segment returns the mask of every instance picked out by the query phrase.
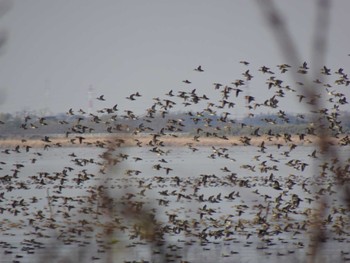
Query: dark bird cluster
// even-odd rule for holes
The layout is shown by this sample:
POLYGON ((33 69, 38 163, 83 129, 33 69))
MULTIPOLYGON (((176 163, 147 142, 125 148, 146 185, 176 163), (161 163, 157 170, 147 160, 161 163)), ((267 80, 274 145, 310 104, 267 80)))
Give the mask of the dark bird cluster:
MULTIPOLYGON (((343 67, 336 70, 323 66, 319 72, 326 77, 313 82, 317 90, 315 94, 303 93, 301 87, 304 83, 287 83, 281 77, 292 71, 305 76, 309 69, 307 61, 297 68, 282 63, 275 68, 268 66, 252 67, 248 61, 240 61, 245 70, 227 83, 211 82, 206 89, 187 79, 155 98, 145 108, 145 114, 139 115, 132 110, 120 108, 118 100, 108 107, 105 95, 96 97, 102 107, 94 112, 70 108, 62 119, 45 116, 25 116, 16 127, 20 140, 3 140, 0 144, 0 211, 2 216, 0 250, 6 262, 23 262, 24 258, 57 245, 84 248, 89 252, 87 261, 99 262, 107 259, 116 251, 124 251, 127 256, 118 258, 119 262, 221 262, 250 261, 245 252, 251 249, 263 251, 261 261, 268 261, 270 256, 286 257, 308 251, 314 245, 304 237, 314 232, 315 225, 328 233, 318 238, 323 242, 330 241, 343 249, 334 258, 345 261, 350 259, 348 246, 350 233, 349 204, 341 201, 338 185, 348 185, 350 173, 349 144, 349 129, 342 115, 349 105, 344 90, 350 83, 343 67), (326 102, 324 106, 312 112, 290 114, 290 99, 297 103, 315 105, 320 98, 326 102), (343 155, 324 158, 327 147, 340 148, 343 155), (314 207, 317 202, 329 197, 330 201, 322 212, 314 207), (135 252, 136 247, 150 247, 150 257, 135 252), (254 87, 252 81, 264 77, 264 83, 254 87), (319 130, 327 130, 327 138, 320 136, 319 130), (196 252, 192 256, 186 253, 192 246, 196 252), (15 245, 11 240, 15 237, 22 240, 15 245), (323 147, 315 147, 321 139, 323 147), (237 118, 237 112, 243 112, 241 118, 237 118), (315 174, 314 167, 319 168, 319 174, 315 174)), ((211 70, 200 65, 189 71, 189 79, 198 79, 211 70)), ((143 95, 137 91, 124 98, 132 105, 143 95)), ((0 118, 0 129, 4 130, 14 124, 0 118)))

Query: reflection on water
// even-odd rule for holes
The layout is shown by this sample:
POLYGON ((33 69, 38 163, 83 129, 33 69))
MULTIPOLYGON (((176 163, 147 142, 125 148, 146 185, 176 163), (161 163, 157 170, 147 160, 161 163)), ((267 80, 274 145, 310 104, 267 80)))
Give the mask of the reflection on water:
MULTIPOLYGON (((305 146, 297 148, 287 154, 288 147, 272 147, 264 152, 255 147, 238 146, 226 148, 199 147, 197 151, 181 147, 167 148, 166 154, 158 155, 146 147, 133 147, 114 154, 121 160, 112 170, 104 169, 101 150, 92 148, 57 148, 30 154, 25 152, 6 154, 1 152, 1 191, 1 240, 0 244, 1 262, 36 262, 49 256, 51 262, 76 262, 105 261, 111 258, 114 262, 137 261, 163 262, 165 254, 168 262, 278 262, 282 261, 297 262, 307 259, 311 244, 309 238, 313 230, 315 200, 330 195, 330 205, 322 228, 327 229, 320 255, 325 262, 340 261, 349 258, 349 230, 348 210, 341 203, 332 180, 331 167, 332 161, 328 159, 323 182, 318 182, 313 179, 326 164, 310 156, 314 148, 305 146), (157 222, 157 230, 161 234, 163 241, 152 246, 142 238, 142 229, 138 229, 141 220, 134 214, 142 211, 150 211, 152 222, 157 222), (108 212, 98 198, 101 188, 109 193, 108 212), (108 242, 104 241, 106 225, 113 227, 114 235, 108 242), (125 207, 131 208, 130 215, 125 211, 125 207)), ((349 148, 344 146, 340 150, 342 158, 348 158, 349 148)))

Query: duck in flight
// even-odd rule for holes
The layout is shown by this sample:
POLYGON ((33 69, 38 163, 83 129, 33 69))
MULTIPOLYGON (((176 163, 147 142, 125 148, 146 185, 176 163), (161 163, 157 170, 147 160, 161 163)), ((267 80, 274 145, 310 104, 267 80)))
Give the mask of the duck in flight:
POLYGON ((204 71, 201 66, 200 64, 198 67, 194 69, 195 71, 202 72, 204 71))
POLYGON ((100 95, 100 96, 95 99, 102 101, 105 101, 104 95, 100 95))

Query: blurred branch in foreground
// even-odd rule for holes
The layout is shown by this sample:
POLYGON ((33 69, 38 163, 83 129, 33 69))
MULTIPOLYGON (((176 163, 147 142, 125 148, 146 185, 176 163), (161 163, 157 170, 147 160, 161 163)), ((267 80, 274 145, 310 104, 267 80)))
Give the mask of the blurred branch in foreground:
MULTIPOLYGON (((13 1, 4 0, 2 1, 0 1, 0 20, 2 16, 6 14, 7 11, 11 8, 12 2, 13 1)), ((6 30, 1 28, 0 29, 0 54, 2 54, 3 50, 8 38, 8 34, 6 30)), ((1 86, 0 89, 0 105, 4 103, 6 98, 6 90, 3 90, 1 86)))
MULTIPOLYGON (((307 85, 299 86, 305 97, 314 98, 313 103, 309 103, 310 111, 316 113, 314 123, 317 123, 317 134, 320 138, 318 145, 324 161, 328 160, 332 158, 338 160, 334 175, 338 184, 339 190, 344 190, 344 200, 347 206, 350 207, 350 188, 348 183, 347 170, 339 157, 336 146, 332 145, 329 140, 330 136, 326 118, 322 116, 327 109, 323 104, 321 100, 325 96, 321 96, 326 92, 324 90, 320 91, 315 85, 313 80, 317 80, 321 81, 327 75, 327 71, 324 65, 327 49, 327 44, 329 29, 330 0, 320 0, 316 2, 316 16, 313 46, 312 60, 315 71, 311 79, 302 74, 298 74, 294 71, 292 76, 296 82, 302 81, 307 85), (320 97, 319 92, 322 92, 320 97)), ((271 0, 265 0, 263 1, 257 1, 273 32, 280 48, 287 61, 294 66, 302 64, 298 51, 296 43, 292 38, 281 13, 276 6, 271 0)), ((329 200, 324 197, 319 199, 316 210, 318 213, 314 227, 313 236, 311 236, 312 245, 309 252, 312 256, 309 262, 315 262, 319 260, 318 254, 321 248, 321 244, 326 234, 322 226, 329 200)), ((321 173, 316 172, 319 176, 321 180, 321 173)))

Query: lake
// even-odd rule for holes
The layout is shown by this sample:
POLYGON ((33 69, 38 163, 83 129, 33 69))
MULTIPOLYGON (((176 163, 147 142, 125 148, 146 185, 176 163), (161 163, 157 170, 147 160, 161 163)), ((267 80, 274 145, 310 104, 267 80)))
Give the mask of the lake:
MULTIPOLYGON (((106 154, 104 149, 88 147, 81 148, 73 147, 51 148, 47 150, 32 148, 28 152, 23 148, 18 151, 1 149, 0 157, 1 229, 0 253, 2 262, 222 262, 305 262, 312 256, 314 243, 309 240, 320 228, 325 231, 317 257, 325 262, 338 262, 350 260, 349 209, 341 201, 342 195, 333 178, 338 162, 332 157, 325 158, 311 146, 299 146, 294 149, 287 146, 268 146, 263 151, 260 147, 248 146, 204 147, 162 147, 162 153, 151 147, 136 147, 122 148, 106 154), (321 200, 325 200, 326 207, 319 211, 321 200), (317 176, 323 171, 322 180, 317 176)), ((338 149, 338 159, 348 163, 350 148, 346 146, 338 149)))

